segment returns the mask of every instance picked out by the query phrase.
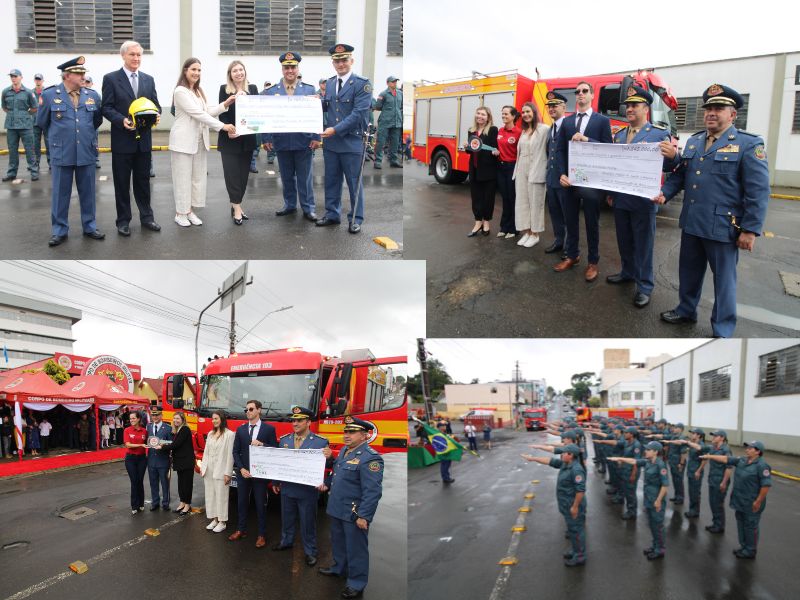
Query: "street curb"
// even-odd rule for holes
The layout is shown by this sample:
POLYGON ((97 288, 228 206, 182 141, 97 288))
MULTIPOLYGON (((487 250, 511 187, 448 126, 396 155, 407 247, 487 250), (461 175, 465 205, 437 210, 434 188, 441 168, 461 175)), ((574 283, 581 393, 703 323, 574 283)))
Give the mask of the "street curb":
POLYGON ((772 474, 787 479, 800 482, 800 477, 792 475, 787 474, 779 471, 773 470, 772 469, 772 474))

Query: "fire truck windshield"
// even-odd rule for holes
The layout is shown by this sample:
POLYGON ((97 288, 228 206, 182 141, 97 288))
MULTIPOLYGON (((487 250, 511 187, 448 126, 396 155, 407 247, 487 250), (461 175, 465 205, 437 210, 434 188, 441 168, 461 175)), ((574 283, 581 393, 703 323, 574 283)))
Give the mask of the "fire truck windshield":
POLYGON ((677 132, 677 124, 675 114, 664 102, 655 90, 651 88, 653 100, 651 107, 651 123, 659 125, 667 128, 674 137, 677 132))
POLYGON ((228 418, 244 419, 246 403, 251 400, 259 400, 262 405, 262 418, 269 420, 281 420, 287 418, 293 406, 311 407, 314 403, 318 377, 318 370, 306 373, 274 374, 213 375, 207 376, 203 389, 199 413, 209 413, 214 409, 223 410, 228 418))

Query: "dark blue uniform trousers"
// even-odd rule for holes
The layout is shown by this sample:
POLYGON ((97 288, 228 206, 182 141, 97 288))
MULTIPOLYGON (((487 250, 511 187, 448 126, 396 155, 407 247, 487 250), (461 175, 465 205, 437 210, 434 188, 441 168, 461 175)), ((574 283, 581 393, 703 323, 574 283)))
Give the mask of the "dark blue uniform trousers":
POLYGON ((702 287, 707 265, 710 265, 713 275, 715 298, 711 319, 713 336, 732 337, 736 323, 736 293, 738 250, 734 242, 720 242, 699 237, 682 232, 679 263, 679 293, 680 303, 676 310, 679 315, 693 319, 698 318, 696 309, 701 297, 702 287))
POLYGON ((660 512, 651 507, 645 508, 652 537, 652 547, 654 553, 663 554, 665 551, 665 538, 664 523, 666 508, 666 501, 662 500, 660 512))
POLYGON ((330 522, 331 539, 334 564, 332 568, 340 574, 347 577, 347 586, 355 590, 362 590, 367 586, 369 566, 368 539, 367 531, 362 530, 353 522, 331 517, 330 522))
POLYGON ((358 224, 363 223, 364 206, 364 197, 363 186, 359 184, 362 160, 362 153, 343 153, 326 150, 323 145, 323 153, 325 169, 325 217, 334 221, 341 221, 343 177, 347 184, 350 197, 350 210, 347 215, 348 221, 353 221, 358 224), (355 219, 352 217, 355 210, 355 219), (358 206, 356 210, 356 198, 358 206))
POLYGON ((307 214, 315 212, 315 199, 313 189, 312 164, 313 155, 310 149, 290 151, 277 151, 277 156, 282 186, 283 187, 284 209, 293 209, 297 207, 298 199, 303 212, 307 214))
POLYGON ((451 480, 450 469, 452 461, 448 460, 440 460, 440 473, 443 481, 447 481, 451 480))
POLYGON ((247 528, 247 517, 251 491, 253 492, 258 524, 258 535, 262 536, 266 536, 266 515, 267 493, 267 480, 258 478, 245 478, 237 473, 237 496, 238 524, 237 529, 242 532, 246 532, 247 528))
POLYGON ((701 491, 703 480, 702 473, 699 479, 695 479, 694 472, 690 471, 687 477, 688 484, 689 504, 689 514, 699 516, 700 511, 701 491))
POLYGON ((674 491, 674 496, 676 501, 684 501, 684 475, 685 469, 680 468, 679 464, 670 463, 669 465, 671 474, 674 491))
POLYGON ((761 515, 761 511, 754 513, 751 511, 735 511, 735 515, 738 528, 738 537, 742 552, 749 556, 756 556, 759 533, 759 524, 761 515))
POLYGON ((580 255, 579 246, 580 235, 579 216, 581 204, 583 208, 588 250, 588 262, 594 264, 599 263, 599 226, 600 206, 604 193, 596 189, 573 186, 565 190, 564 211, 567 233, 567 254, 569 258, 576 258, 580 255))
POLYGON ((627 471, 621 471, 621 479, 623 486, 623 492, 625 503, 625 514, 636 515, 638 506, 636 491, 637 489, 639 471, 637 469, 637 475, 634 481, 630 481, 631 469, 634 467, 630 467, 627 471))
POLYGON ((318 553, 316 542, 316 522, 318 498, 314 497, 299 498, 291 497, 281 494, 281 517, 282 521, 281 538, 281 545, 290 547, 294 543, 296 527, 296 522, 299 516, 301 536, 305 555, 317 557, 318 553))
POLYGON ((564 246, 566 235, 566 229, 564 211, 564 197, 566 193, 565 189, 561 187, 556 188, 547 186, 546 191, 546 201, 550 217, 554 235, 554 242, 558 245, 564 246))
POLYGON ((170 503, 170 482, 169 475, 170 469, 169 465, 161 466, 156 466, 152 464, 148 464, 148 471, 151 490, 152 502, 152 506, 158 506, 160 503, 164 508, 168 508, 170 503))
POLYGON ((724 530, 726 521, 724 503, 730 483, 729 483, 724 492, 720 490, 721 481, 712 482, 709 478, 709 504, 712 515, 712 526, 724 530))
POLYGON ((579 507, 579 512, 577 518, 573 518, 568 510, 561 513, 565 520, 568 535, 571 546, 573 559, 581 561, 585 559, 585 511, 579 507))
POLYGON ((614 208, 614 214, 617 240, 621 261, 621 273, 624 278, 636 280, 638 291, 648 295, 652 293, 654 286, 653 263, 653 248, 656 226, 656 212, 646 212, 630 211, 614 208))
POLYGON ((89 233, 96 230, 95 211, 95 164, 85 166, 52 166, 52 196, 51 213, 52 235, 67 236, 69 227, 69 207, 73 181, 74 177, 79 196, 81 219, 83 231, 89 233))

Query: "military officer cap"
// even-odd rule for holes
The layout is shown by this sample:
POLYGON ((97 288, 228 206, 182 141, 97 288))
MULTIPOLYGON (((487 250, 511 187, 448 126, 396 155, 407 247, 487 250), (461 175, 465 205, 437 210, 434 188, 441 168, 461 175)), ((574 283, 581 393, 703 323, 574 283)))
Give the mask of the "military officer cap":
POLYGON ((625 432, 630 434, 635 435, 638 433, 638 429, 635 427, 630 426, 625 429, 625 432))
POLYGON ((20 70, 18 69, 13 69, 9 72, 9 76, 22 76, 22 74, 20 70))
POLYGON ((69 60, 56 67, 60 70, 65 73, 77 73, 82 74, 87 72, 87 69, 84 67, 85 59, 82 55, 73 59, 69 60))
POLYGON ((279 61, 282 65, 289 66, 293 66, 297 65, 301 62, 302 58, 299 53, 290 51, 280 55, 279 61))
POLYGON ((296 406, 292 408, 292 413, 289 417, 293 420, 307 419, 311 419, 313 415, 312 411, 304 407, 296 406))
POLYGON ((715 430, 717 431, 712 431, 711 434, 713 436, 720 436, 727 439, 727 435, 726 431, 722 430, 715 430))
POLYGON ((160 415, 163 413, 162 412, 161 408, 155 405, 150 407, 150 414, 153 415, 160 415))
POLYGON ((557 92, 551 91, 546 94, 547 101, 544 103, 549 106, 553 105, 557 105, 562 103, 566 104, 568 98, 557 92))
POLYGON ((573 440, 577 440, 577 436, 575 432, 571 430, 567 431, 564 431, 561 435, 562 438, 572 439, 573 440))
POLYGON ((569 444, 561 448, 563 453, 569 453, 575 456, 580 455, 581 451, 577 445, 573 444, 569 444))
POLYGON ((392 75, 391 75, 387 77, 386 81, 387 83, 394 82, 398 81, 399 79, 396 77, 392 75))
POLYGON ((695 433, 699 435, 704 435, 705 433, 703 429, 699 428, 694 428, 690 430, 690 432, 695 433))
POLYGON ((662 451, 663 447, 661 443, 654 441, 652 441, 647 444, 646 443, 645 449, 649 450, 653 450, 658 452, 662 451))
POLYGON ((703 99, 704 103, 701 107, 705 108, 718 105, 727 106, 732 106, 739 110, 744 104, 742 96, 738 92, 727 86, 715 83, 709 86, 703 93, 703 99))
POLYGON ((646 103, 651 106, 653 99, 652 95, 643 88, 635 84, 628 87, 626 95, 625 103, 646 103))
POLYGON ((354 50, 353 46, 346 44, 341 44, 341 43, 333 46, 328 50, 330 55, 331 55, 332 59, 341 59, 350 58, 354 50))
POLYGON ((756 449, 761 453, 763 453, 764 449, 764 444, 760 441, 752 441, 744 443, 745 448, 746 447, 752 447, 756 449))
POLYGON ((344 424, 344 431, 372 431, 374 427, 371 423, 348 415, 345 417, 344 424))
POLYGON ((674 425, 673 426, 673 427, 681 429, 685 429, 685 428, 684 424, 679 422, 674 425))
POLYGON ((42 74, 40 73, 36 73, 34 76, 34 80, 42 80, 44 79, 42 74))
POLYGON ((318 82, 318 83, 323 84, 321 83, 326 83, 327 81, 327 79, 325 78, 320 78, 318 82))
POLYGON ((667 423, 666 419, 662 418, 657 421, 658 424, 665 424, 667 423))

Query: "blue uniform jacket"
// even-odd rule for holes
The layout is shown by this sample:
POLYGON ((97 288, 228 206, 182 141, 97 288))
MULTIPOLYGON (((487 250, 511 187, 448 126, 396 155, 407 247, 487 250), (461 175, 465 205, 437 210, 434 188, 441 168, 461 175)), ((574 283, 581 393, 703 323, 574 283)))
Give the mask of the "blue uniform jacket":
MULTIPOLYGON (((168 445, 160 450, 149 448, 147 450, 148 465, 158 467, 169 467, 170 463, 170 446, 168 445)), ((156 429, 155 434, 159 439, 171 441, 173 437, 170 425, 162 421, 156 429)), ((155 425, 151 423, 146 426, 148 438, 154 434, 154 429, 155 425)))
POLYGON ((93 89, 81 88, 77 110, 73 107, 72 100, 66 88, 62 84, 45 89, 42 93, 41 103, 37 115, 37 126, 44 131, 49 143, 52 165, 57 167, 64 166, 87 166, 95 163, 97 155, 97 138, 95 130, 103 121, 100 96, 93 89))
MULTIPOLYGON (((577 131, 577 118, 575 113, 564 118, 558 133, 556 153, 556 163, 558 171, 558 176, 563 175, 569 176, 568 166, 568 143, 577 131)), ((589 138, 589 141, 595 143, 612 143, 613 141, 611 130, 611 124, 609 118, 597 112, 593 111, 591 115, 584 131, 584 135, 589 138)))
POLYGON ((678 225, 688 234, 720 242, 731 242, 736 240, 739 231, 732 225, 732 217, 743 230, 760 235, 763 228, 770 193, 768 165, 762 137, 739 130, 732 126, 705 151, 706 131, 696 133, 687 140, 680 165, 662 187, 662 192, 668 201, 682 189, 685 195, 678 225))
MULTIPOLYGON (((752 505, 759 494, 761 487, 771 487, 771 469, 761 456, 750 464, 746 457, 731 457, 727 458, 727 465, 735 466, 734 481, 730 501, 730 507, 737 511, 752 513, 752 505)), ((763 512, 766 506, 766 497, 761 505, 759 513, 763 512)))
MULTIPOLYGON (((237 428, 233 448, 234 467, 237 472, 242 468, 250 470, 250 453, 249 425, 247 422, 237 428)), ((260 441, 266 446, 277 447, 277 441, 275 429, 272 425, 262 421, 256 439, 260 441)))
POLYGON ((327 81, 325 97, 323 103, 323 111, 327 111, 327 125, 335 129, 336 135, 325 139, 324 144, 325 150, 343 153, 361 153, 364 148, 363 135, 367 130, 372 102, 372 87, 368 79, 362 77, 352 73, 342 89, 341 94, 337 95, 337 75, 327 81))
MULTIPOLYGON (((585 471, 578 460, 574 460, 568 464, 557 458, 550 458, 549 466, 559 469, 556 494, 559 510, 563 515, 568 513, 574 501, 577 494, 586 491, 586 478, 585 471)), ((584 512, 586 507, 586 499, 584 495, 579 506, 580 512, 584 512)))
MULTIPOLYGON (((556 123, 553 123, 548 134, 548 139, 546 148, 548 161, 546 177, 546 186, 552 188, 561 188, 560 181, 560 174, 557 163, 557 151, 558 133, 560 133, 560 127, 556 134, 556 138, 553 140, 553 129, 556 123)), ((562 117, 561 124, 562 126, 564 121, 562 117)))
POLYGON ((358 516, 372 522, 382 493, 382 483, 384 467, 383 459, 379 453, 365 443, 355 449, 345 458, 348 448, 343 446, 333 465, 333 471, 329 478, 330 494, 327 507, 327 514, 338 519, 354 522, 357 518, 353 510, 353 502, 358 516))
MULTIPOLYGON (((617 209, 638 212, 657 213, 658 205, 648 198, 615 192, 609 192, 613 199, 613 207, 617 209)), ((654 143, 672 139, 668 131, 647 121, 644 126, 638 131, 630 143, 634 144, 641 143, 654 143)), ((671 171, 680 164, 680 153, 671 160, 664 157, 662 171, 671 171)), ((628 126, 619 130, 614 136, 614 143, 627 144, 628 126)))
MULTIPOLYGON (((318 141, 321 139, 319 134, 302 133, 267 133, 263 135, 263 143, 272 143, 274 151, 292 151, 310 149, 310 142, 315 140, 318 141)), ((284 96, 288 95, 282 78, 279 83, 261 92, 261 95, 272 96, 284 96)), ((301 96, 314 95, 316 92, 313 86, 302 82, 298 82, 295 87, 294 96, 301 96)))
MULTIPOLYGON (((645 508, 654 508, 654 504, 662 487, 669 485, 666 466, 662 460, 658 458, 653 462, 648 459, 642 458, 636 460, 636 463, 644 473, 643 478, 643 495, 645 508)), ((661 509, 665 510, 665 504, 662 498, 661 509)))
MULTIPOLYGON (((280 483, 281 489, 281 494, 288 497, 305 499, 309 498, 316 501, 319 492, 315 487, 291 482, 275 482, 280 483)), ((316 434, 309 432, 299 449, 323 449, 330 444, 327 439, 316 434)), ((281 437, 278 442, 278 448, 295 448, 294 433, 292 432, 281 437)))

